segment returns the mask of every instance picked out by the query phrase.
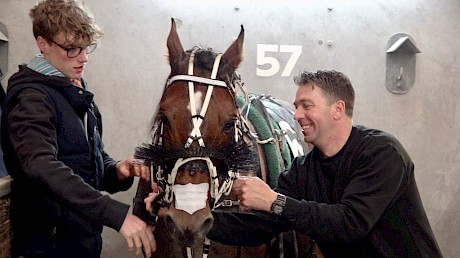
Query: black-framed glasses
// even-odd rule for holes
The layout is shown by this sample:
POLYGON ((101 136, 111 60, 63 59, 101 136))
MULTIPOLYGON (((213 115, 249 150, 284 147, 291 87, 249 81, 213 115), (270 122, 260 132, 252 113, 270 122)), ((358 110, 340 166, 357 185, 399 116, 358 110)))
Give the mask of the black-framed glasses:
POLYGON ((89 54, 91 53, 96 49, 97 45, 96 43, 93 43, 84 47, 68 48, 63 46, 56 42, 52 39, 50 39, 51 41, 62 49, 66 51, 69 58, 73 58, 78 56, 83 50, 87 53, 85 54, 89 54))

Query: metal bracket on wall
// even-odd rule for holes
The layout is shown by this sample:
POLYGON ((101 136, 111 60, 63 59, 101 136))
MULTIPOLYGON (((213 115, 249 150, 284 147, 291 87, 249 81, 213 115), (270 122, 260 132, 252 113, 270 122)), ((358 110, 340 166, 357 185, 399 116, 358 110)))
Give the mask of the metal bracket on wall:
POLYGON ((8 33, 5 25, 4 24, 0 22, 0 69, 3 73, 3 75, 0 75, 0 81, 6 73, 8 69, 8 33))
POLYGON ((386 68, 385 85, 388 90, 396 94, 402 94, 408 92, 413 86, 415 79, 416 54, 421 52, 417 47, 413 39, 408 35, 403 33, 399 33, 392 36, 388 41, 386 48, 386 68))

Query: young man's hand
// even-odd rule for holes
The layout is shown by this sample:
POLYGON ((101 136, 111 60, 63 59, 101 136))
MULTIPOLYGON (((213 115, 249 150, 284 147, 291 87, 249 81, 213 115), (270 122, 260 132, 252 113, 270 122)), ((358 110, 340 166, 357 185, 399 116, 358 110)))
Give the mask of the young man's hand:
POLYGON ((119 179, 122 180, 128 178, 128 177, 137 176, 147 181, 148 183, 150 180, 150 167, 145 165, 142 161, 133 157, 129 157, 129 158, 123 161, 118 162, 116 165, 117 174, 119 179))

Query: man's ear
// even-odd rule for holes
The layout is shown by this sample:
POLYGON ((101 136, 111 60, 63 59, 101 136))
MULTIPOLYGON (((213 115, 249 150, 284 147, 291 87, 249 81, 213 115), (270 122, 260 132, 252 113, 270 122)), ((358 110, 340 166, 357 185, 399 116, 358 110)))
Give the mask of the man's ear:
POLYGON ((39 48, 41 53, 47 53, 50 46, 49 42, 44 38, 42 36, 38 36, 36 41, 37 43, 38 48, 39 48))
POLYGON ((344 101, 340 100, 334 104, 335 108, 334 113, 334 117, 335 119, 339 119, 344 116, 346 116, 346 105, 344 101))

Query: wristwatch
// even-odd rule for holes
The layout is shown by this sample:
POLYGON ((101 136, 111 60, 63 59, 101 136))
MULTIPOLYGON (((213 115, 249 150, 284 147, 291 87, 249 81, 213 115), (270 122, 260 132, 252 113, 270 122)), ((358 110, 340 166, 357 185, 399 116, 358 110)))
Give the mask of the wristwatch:
POLYGON ((277 196, 276 200, 272 203, 271 208, 271 212, 278 216, 281 215, 284 209, 286 202, 286 196, 282 194, 278 193, 277 196))

